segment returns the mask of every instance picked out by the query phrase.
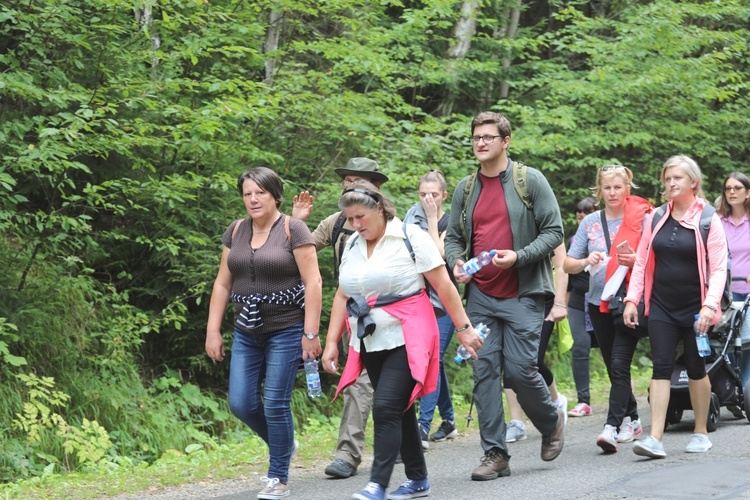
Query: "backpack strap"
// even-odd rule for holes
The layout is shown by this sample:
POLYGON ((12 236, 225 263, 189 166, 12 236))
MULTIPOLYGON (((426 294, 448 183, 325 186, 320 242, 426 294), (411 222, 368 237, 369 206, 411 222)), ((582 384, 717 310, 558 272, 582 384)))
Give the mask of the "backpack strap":
POLYGON ((440 220, 438 222, 438 233, 439 235, 443 233, 447 230, 449 223, 450 216, 448 213, 444 213, 440 220))
POLYGON ((234 226, 231 239, 233 240, 236 234, 241 223, 244 219, 239 219, 235 221, 235 226, 234 226))
POLYGON ((512 172, 513 176, 513 184, 517 193, 528 209, 533 209, 533 203, 530 194, 528 193, 527 176, 527 167, 524 163, 514 161, 514 167, 512 172))
POLYGON ((404 222, 402 225, 402 230, 405 238, 404 242, 406 246, 412 260, 416 263, 416 261, 415 254, 406 230, 407 224, 404 222))
POLYGON ((291 242, 290 227, 290 221, 291 217, 287 215, 286 216, 284 224, 285 228, 285 233, 288 241, 291 242))

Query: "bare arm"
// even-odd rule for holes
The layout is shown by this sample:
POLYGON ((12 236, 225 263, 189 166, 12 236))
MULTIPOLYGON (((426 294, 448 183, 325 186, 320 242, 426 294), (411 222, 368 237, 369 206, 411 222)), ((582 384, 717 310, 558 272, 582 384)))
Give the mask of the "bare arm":
POLYGON ((555 272, 555 294, 553 306, 549 314, 545 320, 558 322, 563 320, 567 315, 567 295, 568 275, 563 268, 563 264, 566 258, 565 244, 562 244, 555 248, 552 259, 555 272))
MULTIPOLYGON (((300 246, 293 250, 294 255, 305 289, 305 309, 304 332, 318 333, 319 331, 322 302, 322 282, 319 271, 316 250, 313 244, 300 246)), ((304 335, 302 339, 303 360, 310 358, 317 358, 322 351, 319 336, 311 340, 304 335)))
POLYGON ((222 255, 219 270, 213 286, 212 293, 210 301, 205 348, 209 357, 215 361, 221 361, 224 359, 225 349, 221 332, 222 322, 231 293, 233 282, 233 278, 227 264, 227 260, 230 250, 229 248, 223 247, 222 255))
POLYGON ((338 348, 338 343, 342 335, 345 328, 346 306, 347 297, 343 294, 339 288, 337 290, 333 300, 328 330, 326 335, 325 348, 322 357, 323 368, 328 372, 332 374, 336 374, 338 368, 337 364, 339 355, 338 348))

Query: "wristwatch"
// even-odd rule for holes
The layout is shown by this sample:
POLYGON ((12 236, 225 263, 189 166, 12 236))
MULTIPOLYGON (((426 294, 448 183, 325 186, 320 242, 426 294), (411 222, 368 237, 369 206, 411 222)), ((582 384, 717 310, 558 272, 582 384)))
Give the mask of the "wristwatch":
POLYGON ((303 334, 308 338, 306 339, 312 340, 316 338, 320 334, 311 332, 307 332, 303 334))

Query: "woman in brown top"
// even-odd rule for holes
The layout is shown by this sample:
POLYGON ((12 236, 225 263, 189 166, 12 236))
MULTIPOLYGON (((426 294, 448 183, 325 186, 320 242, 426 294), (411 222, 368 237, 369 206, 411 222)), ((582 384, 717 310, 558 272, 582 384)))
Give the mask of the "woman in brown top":
POLYGON ((318 334, 321 306, 322 287, 314 241, 308 228, 304 223, 281 213, 278 208, 283 200, 283 183, 276 173, 264 166, 242 173, 237 182, 249 217, 231 224, 222 237, 223 249, 220 267, 213 287, 207 327, 206 352, 215 362, 224 360, 225 348, 221 333, 222 321, 230 296, 235 307, 235 324, 229 383, 229 405, 232 412, 260 436, 269 446, 270 461, 267 477, 260 478, 267 484, 256 496, 260 499, 275 499, 289 496, 288 479, 289 463, 296 446, 290 402, 300 359, 315 358, 322 352, 318 334))

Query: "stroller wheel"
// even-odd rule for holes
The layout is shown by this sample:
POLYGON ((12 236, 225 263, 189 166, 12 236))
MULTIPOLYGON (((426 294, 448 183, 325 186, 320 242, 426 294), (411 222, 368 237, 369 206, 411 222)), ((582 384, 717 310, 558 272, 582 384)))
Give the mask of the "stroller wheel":
POLYGON ((717 430, 720 418, 720 410, 721 408, 719 399, 717 395, 712 392, 711 397, 709 410, 707 424, 707 428, 708 432, 713 432, 717 430))
POLYGON ((680 422, 682 418, 683 414, 683 409, 678 407, 671 402, 670 403, 667 409, 666 422, 670 424, 675 424, 680 422))
POLYGON ((744 404, 745 415, 750 422, 750 381, 744 386, 743 394, 744 404))

